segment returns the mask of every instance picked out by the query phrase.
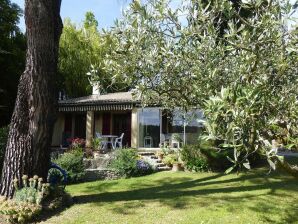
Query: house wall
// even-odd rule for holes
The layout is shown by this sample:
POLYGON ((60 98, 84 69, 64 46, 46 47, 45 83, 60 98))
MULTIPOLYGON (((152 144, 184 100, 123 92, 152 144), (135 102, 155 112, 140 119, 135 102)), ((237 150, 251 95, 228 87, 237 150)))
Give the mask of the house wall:
POLYGON ((64 115, 63 113, 59 113, 57 117, 57 119, 55 123, 52 138, 52 146, 60 146, 60 145, 62 142, 62 138, 64 130, 65 121, 64 119, 64 115))
POLYGON ((132 110, 131 123, 131 147, 134 148, 138 148, 138 137, 139 139, 138 132, 138 112, 137 108, 133 108, 132 110))
POLYGON ((94 116, 94 135, 96 132, 101 133, 102 133, 102 124, 103 126, 102 119, 102 114, 100 113, 96 113, 94 116))

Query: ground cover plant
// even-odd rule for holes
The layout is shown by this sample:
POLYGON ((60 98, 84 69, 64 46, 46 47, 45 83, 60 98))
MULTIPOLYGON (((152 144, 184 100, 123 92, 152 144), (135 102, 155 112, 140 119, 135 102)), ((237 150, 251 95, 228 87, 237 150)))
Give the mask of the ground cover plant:
POLYGON ((268 176, 265 169, 258 169, 247 173, 226 175, 219 173, 162 172, 146 176, 120 180, 90 182, 68 186, 67 191, 73 196, 76 204, 58 215, 49 219, 43 223, 60 223, 64 224, 79 223, 137 223, 181 223, 186 224, 209 223, 228 224, 239 223, 298 223, 297 210, 298 199, 298 183, 294 178, 283 173, 272 173, 268 176))

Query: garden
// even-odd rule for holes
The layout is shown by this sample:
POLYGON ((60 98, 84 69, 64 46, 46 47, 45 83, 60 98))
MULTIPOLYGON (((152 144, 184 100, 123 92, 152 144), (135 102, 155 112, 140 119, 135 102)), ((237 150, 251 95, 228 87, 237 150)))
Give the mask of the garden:
MULTIPOLYGON (((0 136, 0 223, 226 223, 298 223, 298 106, 297 102, 298 90, 298 34, 297 20, 291 17, 297 10, 298 6, 288 1, 234 1, 228 0, 216 1, 186 0, 177 5, 170 0, 132 1, 124 11, 121 19, 115 21, 114 26, 99 31, 98 22, 92 12, 87 12, 83 23, 79 25, 66 18, 63 31, 60 16, 61 0, 45 1, 25 1, 26 37, 15 27, 23 10, 6 0, 3 9, 9 17, 0 12, 0 22, 4 17, 9 19, 8 26, 0 26, 0 67, 8 77, 20 72, 20 83, 11 99, 4 100, 0 98, 0 112, 10 119, 1 119, 0 136), (136 128, 132 131, 144 132, 144 148, 126 148, 119 144, 119 148, 105 153, 100 138, 94 138, 90 148, 88 132, 96 128, 92 118, 100 120, 100 125, 111 132, 111 119, 100 118, 94 111, 95 105, 80 97, 90 94, 90 84, 100 88, 97 93, 86 98, 96 100, 100 94, 130 91, 133 104, 125 98, 114 107, 130 110, 161 106, 167 114, 157 113, 162 122, 172 125, 160 125, 155 122, 140 121, 145 129, 136 128), (64 149, 62 144, 58 151, 51 151, 52 131, 59 110, 73 109, 73 103, 58 109, 60 102, 67 98, 67 94, 74 99, 78 97, 85 107, 78 110, 78 115, 64 120, 63 129, 87 137, 88 148, 84 138, 67 138, 69 146, 64 149), (188 112, 194 109, 201 110, 199 135, 191 125, 186 125, 188 112), (183 140, 176 140, 176 148, 160 139, 163 132, 183 134, 183 140), (183 121, 168 115, 177 108, 182 111, 183 121), (192 133, 196 143, 187 145, 186 133, 192 133), (15 63, 15 72, 10 60, 13 54, 23 63, 15 63), (158 131, 156 139, 146 134, 149 128, 158 131), (17 42, 22 46, 27 38, 27 52, 17 46, 17 42), (145 146, 153 143, 160 148, 148 150, 145 146), (4 51, 10 43, 15 45, 4 51), (87 107, 86 116, 81 111, 87 107)), ((9 95, 10 86, 2 86, 6 79, 0 82, 0 94, 9 95)), ((131 130, 130 124, 135 115, 131 114, 125 127, 131 130)), ((107 107, 100 105, 98 109, 106 112, 107 107)), ((113 100, 107 99, 109 105, 113 100)))

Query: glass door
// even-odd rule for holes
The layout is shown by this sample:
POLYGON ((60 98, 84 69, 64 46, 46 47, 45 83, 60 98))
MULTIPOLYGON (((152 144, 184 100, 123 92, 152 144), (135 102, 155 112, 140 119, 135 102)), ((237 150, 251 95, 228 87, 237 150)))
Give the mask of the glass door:
POLYGON ((138 113, 139 131, 139 147, 144 148, 157 148, 159 147, 160 139, 160 131, 161 125, 160 127, 161 122, 160 109, 158 108, 142 108, 144 109, 139 109, 138 113))

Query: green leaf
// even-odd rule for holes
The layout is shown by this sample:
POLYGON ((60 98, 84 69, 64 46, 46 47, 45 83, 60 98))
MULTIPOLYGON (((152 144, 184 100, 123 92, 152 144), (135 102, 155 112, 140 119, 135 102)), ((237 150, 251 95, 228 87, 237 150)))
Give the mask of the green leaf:
POLYGON ((243 166, 247 169, 251 169, 250 163, 249 162, 245 162, 244 164, 243 162, 243 166))
POLYGON ((235 167, 233 166, 229 168, 225 171, 225 174, 229 174, 235 167))

